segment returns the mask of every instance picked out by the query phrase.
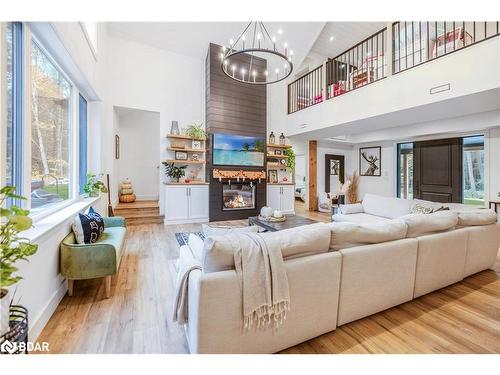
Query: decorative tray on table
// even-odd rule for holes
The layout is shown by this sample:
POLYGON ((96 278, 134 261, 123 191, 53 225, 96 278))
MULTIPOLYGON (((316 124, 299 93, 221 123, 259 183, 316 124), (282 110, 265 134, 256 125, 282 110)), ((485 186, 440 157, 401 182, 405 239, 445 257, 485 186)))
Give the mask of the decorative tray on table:
POLYGON ((258 216, 258 220, 266 222, 283 222, 287 219, 286 218, 284 215, 280 218, 277 218, 272 216, 268 217, 264 217, 260 215, 258 216))

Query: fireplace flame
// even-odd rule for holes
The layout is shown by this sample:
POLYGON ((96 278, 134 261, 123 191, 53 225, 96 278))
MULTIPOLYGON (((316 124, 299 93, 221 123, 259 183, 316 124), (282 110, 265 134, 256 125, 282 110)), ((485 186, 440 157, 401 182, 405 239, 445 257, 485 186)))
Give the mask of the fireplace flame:
POLYGON ((241 208, 250 207, 251 205, 249 202, 245 201, 245 200, 241 194, 238 194, 232 199, 226 202, 225 205, 228 208, 241 208))

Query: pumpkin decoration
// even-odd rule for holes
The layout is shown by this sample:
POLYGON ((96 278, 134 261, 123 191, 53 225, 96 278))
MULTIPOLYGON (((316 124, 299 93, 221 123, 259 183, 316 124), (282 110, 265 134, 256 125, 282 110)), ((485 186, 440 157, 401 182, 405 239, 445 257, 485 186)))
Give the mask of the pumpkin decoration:
POLYGON ((136 198, 130 179, 126 178, 120 185, 120 188, 119 201, 123 203, 130 203, 135 202, 136 198))

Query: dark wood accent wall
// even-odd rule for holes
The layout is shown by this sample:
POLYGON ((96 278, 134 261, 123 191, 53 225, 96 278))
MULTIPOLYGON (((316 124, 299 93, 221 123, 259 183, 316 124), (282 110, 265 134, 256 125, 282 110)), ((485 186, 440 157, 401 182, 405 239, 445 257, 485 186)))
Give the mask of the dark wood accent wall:
MULTIPOLYGON (((265 137, 267 136, 266 109, 267 98, 265 85, 253 85, 240 83, 229 78, 222 71, 220 58, 221 46, 214 44, 210 44, 206 60, 206 128, 210 137, 207 155, 206 180, 210 182, 209 195, 209 213, 210 221, 215 221, 241 219, 257 215, 261 207, 266 205, 266 180, 256 184, 256 210, 246 210, 222 211, 222 185, 218 179, 211 178, 213 168, 211 150, 213 133, 220 133, 265 137)), ((236 74, 240 75, 241 66, 249 61, 250 55, 240 55, 231 60, 230 65, 237 64, 236 74)), ((267 64, 266 60, 254 57, 253 65, 258 72, 265 72, 267 64)), ((265 170, 266 167, 254 167, 216 166, 216 168, 230 170, 265 170)))

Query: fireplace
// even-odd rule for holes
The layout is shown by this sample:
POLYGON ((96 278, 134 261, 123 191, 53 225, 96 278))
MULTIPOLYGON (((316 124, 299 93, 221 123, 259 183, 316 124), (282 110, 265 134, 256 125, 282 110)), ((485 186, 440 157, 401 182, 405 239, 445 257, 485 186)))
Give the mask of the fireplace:
POLYGON ((251 185, 250 183, 222 183, 222 211, 247 210, 251 210, 256 208, 255 189, 255 185, 251 185))

